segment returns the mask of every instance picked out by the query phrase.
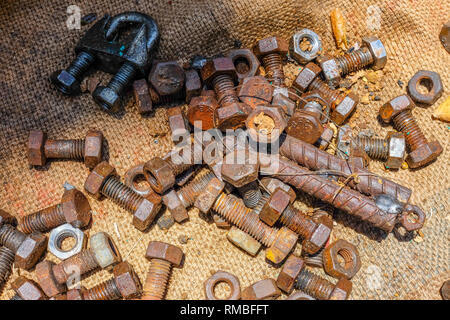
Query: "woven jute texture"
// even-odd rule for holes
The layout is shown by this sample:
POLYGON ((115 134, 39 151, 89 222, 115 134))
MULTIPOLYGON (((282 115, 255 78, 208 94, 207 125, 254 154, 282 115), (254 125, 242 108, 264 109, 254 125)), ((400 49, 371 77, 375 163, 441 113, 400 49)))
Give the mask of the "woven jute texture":
MULTIPOLYGON (((73 47, 89 26, 83 26, 80 31, 66 28, 67 7, 72 4, 79 5, 82 15, 94 12, 99 16, 135 10, 149 14, 158 22, 162 35, 158 55, 162 59, 176 59, 185 63, 193 54, 212 55, 223 52, 241 43, 246 48, 264 36, 276 34, 288 39, 295 30, 308 26, 321 35, 325 50, 336 48, 331 31, 329 12, 336 7, 341 8, 347 20, 348 37, 350 45, 369 34, 377 34, 386 45, 389 58, 384 73, 384 88, 376 93, 382 99, 360 107, 350 123, 363 123, 381 137, 391 128, 381 126, 376 119, 378 108, 387 100, 405 92, 405 86, 399 87, 398 80, 406 84, 416 71, 423 69, 440 72, 445 88, 450 88, 449 72, 450 56, 443 48, 438 39, 441 26, 449 19, 450 1, 420 0, 356 1, 299 1, 247 0, 191 1, 187 0, 123 1, 4 1, 0 3, 0 96, 1 127, 0 134, 0 207, 19 218, 59 201, 66 181, 82 190, 89 171, 81 162, 52 161, 42 169, 30 168, 27 162, 26 145, 29 129, 44 129, 51 138, 82 138, 90 127, 101 129, 108 143, 106 149, 110 162, 122 176, 131 166, 164 154, 172 148, 165 108, 159 108, 149 117, 141 118, 130 94, 123 112, 112 116, 101 111, 88 94, 72 98, 64 97, 49 84, 48 77, 54 70, 66 67, 74 56, 73 47), (374 15, 380 18, 379 29, 371 30, 374 15)), ((385 235, 339 213, 334 214, 337 222, 332 235, 332 239, 343 238, 357 245, 362 258, 362 268, 353 280, 352 299, 439 299, 440 285, 450 277, 449 258, 449 132, 449 125, 431 119, 432 112, 448 93, 430 108, 416 108, 413 113, 426 136, 440 141, 444 150, 438 161, 418 171, 385 172, 379 162, 372 162, 369 168, 413 189, 412 202, 422 207, 428 217, 420 238, 385 235)), ((190 220, 181 226, 177 224, 165 232, 155 225, 146 233, 139 232, 131 224, 131 215, 107 199, 100 201, 89 198, 94 213, 92 227, 85 233, 107 232, 114 238, 124 259, 132 264, 143 282, 149 264, 144 255, 149 240, 159 240, 181 246, 186 256, 184 267, 173 271, 166 299, 204 299, 203 282, 216 270, 229 271, 239 277, 243 288, 258 280, 268 277, 276 278, 279 271, 265 262, 263 249, 254 259, 226 241, 226 232, 201 218, 196 208, 189 211, 190 220), (189 238, 187 244, 180 244, 177 238, 183 234, 189 238)), ((106 270, 83 279, 82 285, 88 288, 112 276, 106 270)), ((304 208, 320 205, 299 193, 298 208, 304 208)), ((298 71, 298 66, 289 63, 285 69, 291 81, 298 71)), ((11 281, 20 274, 35 278, 33 272, 14 270, 11 281)), ((353 89, 361 95, 367 93, 362 80, 353 89)), ((10 298, 13 293, 7 284, 1 298, 10 298)), ((50 253, 45 258, 57 261, 50 253)), ((296 254, 302 250, 298 244, 296 254)))

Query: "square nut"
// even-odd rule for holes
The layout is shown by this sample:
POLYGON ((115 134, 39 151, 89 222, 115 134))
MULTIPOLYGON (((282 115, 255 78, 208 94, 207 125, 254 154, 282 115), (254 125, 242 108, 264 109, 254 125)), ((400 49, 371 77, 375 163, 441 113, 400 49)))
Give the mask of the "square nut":
POLYGON ((246 252, 252 256, 256 256, 262 245, 256 240, 248 234, 241 230, 233 226, 229 231, 227 234, 227 239, 235 245, 246 252))

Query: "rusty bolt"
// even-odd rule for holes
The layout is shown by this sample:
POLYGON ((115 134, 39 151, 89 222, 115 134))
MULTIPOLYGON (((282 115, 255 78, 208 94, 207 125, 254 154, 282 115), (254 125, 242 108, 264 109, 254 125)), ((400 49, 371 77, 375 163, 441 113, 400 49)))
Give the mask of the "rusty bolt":
POLYGON ((319 66, 313 63, 308 63, 300 72, 293 83, 294 88, 303 93, 308 90, 313 91, 317 91, 323 98, 329 102, 333 111, 331 115, 331 119, 338 124, 342 124, 350 115, 355 109, 359 101, 358 97, 352 93, 346 95, 337 90, 332 89, 324 82, 318 76, 322 70, 319 66))
POLYGON ((28 160, 31 165, 42 166, 46 164, 46 160, 51 158, 62 159, 84 160, 86 166, 91 169, 101 161, 102 155, 102 147, 103 135, 99 130, 90 129, 84 139, 60 140, 55 140, 47 139, 47 135, 43 131, 37 130, 30 131, 28 143, 28 160))
POLYGON ((265 177, 261 179, 261 183, 266 191, 270 194, 271 194, 276 191, 275 190, 279 188, 288 193, 290 197, 290 203, 294 202, 296 198, 296 194, 294 190, 288 185, 278 179, 273 178, 269 177, 265 177))
POLYGON ((334 285, 327 280, 305 269, 305 264, 302 258, 291 255, 284 264, 276 282, 278 287, 285 292, 290 293, 294 287, 319 300, 346 300, 350 295, 352 288, 352 284, 349 280, 342 278, 334 285))
POLYGON ((200 95, 203 87, 202 84, 201 79, 198 73, 195 69, 190 69, 185 72, 186 83, 185 84, 185 89, 186 103, 190 103, 191 99, 195 96, 196 96, 200 95))
POLYGON ((256 56, 261 60, 266 72, 266 76, 273 84, 273 85, 281 87, 285 86, 285 77, 282 62, 288 52, 289 48, 289 44, 284 39, 274 36, 275 37, 270 37, 260 40, 254 45, 253 50, 256 56))
POLYGON ((139 114, 146 114, 152 111, 153 107, 152 100, 149 92, 149 88, 146 80, 144 79, 138 79, 140 80, 135 80, 133 83, 133 91, 135 100, 138 110, 139 114))
POLYGON ((237 89, 237 94, 240 100, 249 106, 253 109, 255 109, 257 105, 263 104, 267 104, 271 102, 273 94, 273 87, 264 76, 253 76, 242 79, 237 89))
POLYGON ((317 223, 303 213, 292 206, 289 193, 279 188, 273 192, 268 200, 263 207, 260 214, 260 219, 272 227, 278 219, 284 225, 298 234, 303 238, 302 247, 305 252, 310 253, 316 253, 326 243, 331 233, 331 229, 326 225, 321 223, 317 223))
POLYGON ((227 53, 227 57, 231 58, 235 67, 237 75, 238 81, 250 77, 257 76, 259 73, 260 62, 259 61, 251 50, 245 48, 243 49, 235 49, 231 50, 227 53))
POLYGON ((11 287, 17 293, 10 300, 47 300, 47 298, 40 288, 37 283, 23 276, 20 276, 12 282, 11 287))
POLYGON ((281 292, 278 288, 274 279, 264 279, 254 283, 242 291, 242 300, 274 300, 281 296, 281 292))
POLYGON ((389 132, 385 139, 377 138, 371 138, 360 136, 355 137, 352 141, 366 152, 369 157, 380 160, 385 161, 386 168, 391 169, 399 169, 403 161, 406 151, 406 142, 403 133, 389 132))
POLYGON ((410 97, 417 103, 423 104, 430 105, 434 104, 442 95, 443 91, 443 86, 441 78, 439 74, 432 71, 420 70, 412 77, 408 83, 407 89, 410 97), (427 93, 420 93, 417 86, 422 85, 428 89, 427 93))
POLYGON ((289 119, 288 124, 286 129, 286 133, 291 136, 309 143, 314 144, 321 136, 324 130, 323 126, 320 120, 321 115, 322 111, 322 106, 319 102, 311 101, 305 105, 304 109, 295 111, 291 118, 289 119))
POLYGON ((442 153, 443 149, 438 141, 429 142, 426 138, 417 124, 412 114, 412 110, 414 106, 414 102, 406 94, 393 99, 381 107, 379 111, 381 119, 386 123, 393 122, 395 128, 400 131, 405 135, 406 142, 411 151, 406 158, 409 167, 414 168, 421 167, 430 163, 436 159, 442 153))
POLYGON ((236 187, 242 196, 245 205, 250 208, 254 208, 260 200, 262 195, 257 181, 259 170, 259 164, 256 157, 251 158, 251 152, 248 150, 241 150, 235 149, 234 151, 227 154, 224 158, 222 166, 222 179, 236 187))
MULTIPOLYGON (((139 279, 132 266, 127 262, 119 262, 113 269, 113 278, 101 283, 90 289, 76 290, 78 294, 76 299, 70 299, 71 300, 108 300, 131 299, 139 295, 142 291, 142 287, 139 279)), ((69 300, 69 291, 67 294, 69 300)))
POLYGON ((114 242, 110 236, 102 231, 91 236, 90 241, 90 248, 82 251, 58 264, 45 260, 36 265, 36 276, 41 287, 47 296, 53 297, 66 291, 66 283, 73 272, 77 272, 80 276, 89 272, 100 269, 109 269, 121 261, 121 256, 114 242))
POLYGON ((146 257, 151 263, 144 286, 142 300, 161 300, 164 298, 167 288, 172 266, 179 267, 182 263, 184 256, 183 252, 179 247, 162 242, 156 241, 151 241, 148 246, 146 253, 146 257))
POLYGON ((154 62, 148 77, 148 81, 157 94, 157 101, 153 102, 166 103, 172 99, 176 99, 180 98, 183 93, 183 91, 185 80, 185 73, 183 69, 176 61, 168 61, 165 62, 159 61, 154 62))
POLYGON ((24 233, 29 234, 35 231, 46 232, 63 224, 69 223, 76 228, 81 228, 86 226, 89 222, 91 218, 91 208, 87 199, 83 193, 74 188, 65 191, 61 199, 61 202, 55 205, 38 211, 24 217, 21 221, 19 227, 24 233))
POLYGON ((323 260, 323 266, 326 273, 338 279, 343 278, 350 279, 358 272, 361 267, 361 263, 358 251, 356 247, 352 244, 345 240, 340 239, 328 245, 324 250, 322 254, 323 260), (342 263, 340 258, 344 261, 342 263))
POLYGON ((359 71, 368 66, 370 66, 375 70, 383 69, 387 61, 387 56, 385 48, 381 40, 376 37, 370 36, 362 39, 362 45, 360 49, 354 51, 335 58, 326 58, 319 62, 326 80, 333 84, 337 84, 341 77, 353 72, 359 71))
POLYGON ((9 249, 5 247, 0 247, 0 291, 2 290, 4 285, 8 280, 8 279, 11 274, 15 256, 14 252, 9 249))
POLYGON ((289 229, 283 227, 279 229, 268 226, 259 220, 258 213, 246 207, 237 197, 218 191, 224 187, 223 182, 214 177, 209 183, 207 188, 214 191, 218 195, 215 199, 208 193, 202 193, 197 197, 204 211, 208 208, 216 212, 222 217, 235 226, 251 235, 255 239, 267 247, 269 247, 266 251, 266 258, 276 265, 281 263, 294 248, 298 239, 297 235, 289 229))
POLYGON ((15 265, 22 269, 28 270, 32 268, 46 251, 47 243, 47 237, 39 232, 34 232, 28 235, 23 233, 10 224, 8 224, 11 220, 10 215, 2 210, 0 210, 0 245, 4 246, 10 250, 15 254, 15 265))
POLYGON ((223 300, 239 300, 241 296, 240 282, 238 278, 232 274, 224 271, 218 271, 209 278, 204 282, 204 287, 205 295, 207 300, 221 300, 217 298, 214 292, 215 287, 220 283, 224 282, 228 284, 230 288, 230 295, 223 300))
POLYGON ((145 198, 135 192, 129 187, 124 184, 117 178, 115 169, 108 162, 102 162, 96 166, 86 179, 84 187, 88 193, 98 199, 103 195, 115 201, 117 204, 133 214, 133 224, 138 230, 143 231, 149 227, 161 207, 161 197, 155 194, 150 194, 145 198))

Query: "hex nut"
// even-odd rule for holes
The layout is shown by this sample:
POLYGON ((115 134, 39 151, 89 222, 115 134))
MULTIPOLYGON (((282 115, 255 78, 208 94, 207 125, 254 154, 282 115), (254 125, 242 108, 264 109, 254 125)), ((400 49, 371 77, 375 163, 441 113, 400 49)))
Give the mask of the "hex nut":
POLYGON ((164 203, 167 207, 172 216, 176 222, 180 223, 190 218, 189 217, 189 216, 186 209, 182 203, 176 191, 174 190, 170 190, 169 192, 165 194, 162 198, 164 203))
POLYGON ((317 33, 309 29, 305 28, 297 32, 291 37, 290 41, 289 50, 290 54, 298 63, 302 64, 306 64, 316 58, 322 50, 322 45, 321 40, 317 33), (310 48, 307 50, 302 50, 301 43, 303 39, 307 39, 310 44, 310 48))
POLYGON ((161 208, 162 204, 161 198, 159 195, 152 193, 142 200, 138 206, 133 214, 133 218, 132 223, 138 230, 143 231, 147 230, 153 221, 157 214, 161 208))
POLYGON ((289 206, 291 202, 291 198, 288 192, 285 191, 280 188, 278 188, 271 194, 269 198, 264 204, 259 215, 260 220, 261 220, 270 226, 273 226, 283 213, 285 209, 289 206))
POLYGON ((22 300, 47 300, 47 298, 40 288, 37 283, 23 276, 20 276, 11 283, 11 287, 22 300))
POLYGON ((164 62, 158 61, 154 62, 149 74, 148 80, 152 87, 161 97, 168 96, 172 96, 177 94, 181 92, 184 87, 185 79, 185 73, 183 69, 176 61, 168 61, 164 62))
POLYGON ((154 191, 160 194, 162 194, 173 186, 176 182, 174 173, 171 166, 164 160, 159 157, 155 157, 144 164, 144 175, 154 191))
POLYGON ((309 86, 316 77, 321 73, 322 69, 317 64, 310 62, 300 71, 293 83, 292 86, 296 89, 303 93, 306 92, 309 86))
POLYGON ((443 90, 443 86, 441 78, 439 74, 435 72, 431 71, 424 70, 420 70, 412 77, 408 83, 407 89, 408 93, 412 100, 418 103, 429 105, 433 104, 442 96, 443 90), (424 85, 428 89, 428 93, 421 93, 418 89, 419 85, 424 85))
POLYGON ((233 226, 232 226, 227 234, 227 239, 236 246, 243 250, 252 256, 256 256, 263 244, 261 244, 247 233, 233 226))
POLYGON ((345 120, 349 118, 356 108, 359 102, 359 97, 353 93, 348 93, 350 94, 346 95, 342 101, 336 105, 334 109, 331 114, 331 118, 335 123, 339 125, 345 122, 345 120))
POLYGON ((372 69, 377 70, 383 69, 387 62, 387 54, 384 46, 382 42, 377 37, 371 36, 370 37, 366 37, 362 38, 362 46, 367 47, 369 50, 373 58, 372 69))
POLYGON ((180 248, 176 246, 166 243, 158 241, 150 241, 149 245, 148 245, 145 257, 149 260, 154 259, 159 259, 167 261, 174 265, 174 266, 179 267, 183 260, 184 254, 180 248))
POLYGON ((190 124, 196 128, 203 130, 208 130, 214 128, 216 121, 215 116, 215 112, 219 107, 217 100, 214 96, 210 96, 200 95, 192 98, 189 104, 189 107, 187 113, 187 117, 190 124))
POLYGON ((319 222, 313 233, 309 239, 304 239, 302 243, 302 249, 306 252, 311 254, 319 251, 325 244, 329 238, 330 235, 332 230, 331 229, 328 225, 319 222))
POLYGON ((15 254, 15 265, 22 269, 28 270, 35 266, 38 261, 44 254, 46 250, 47 246, 47 237, 43 234, 39 232, 33 232, 27 236, 18 248, 15 254))
POLYGON ((116 175, 116 171, 114 167, 112 167, 108 162, 104 161, 96 166, 90 173, 87 178, 84 185, 85 190, 92 196, 97 199, 101 199, 101 189, 105 181, 111 176, 116 175))
POLYGON ((121 294, 124 299, 130 299, 135 297, 139 295, 142 291, 142 286, 140 281, 132 266, 127 262, 124 261, 119 263, 115 266, 113 270, 114 280, 117 287, 121 294))
POLYGON ((286 40, 276 36, 271 36, 273 37, 268 37, 260 40, 253 46, 253 51, 258 58, 260 58, 266 55, 272 54, 274 53, 282 55, 286 55, 289 49, 289 45, 286 40))
POLYGON ((153 109, 153 104, 151 96, 149 92, 149 88, 146 79, 138 79, 140 80, 135 80, 133 83, 133 91, 134 97, 138 110, 139 114, 146 114, 152 111, 153 109))
POLYGON ((237 75, 238 80, 240 80, 258 75, 259 73, 260 62, 259 61, 254 54, 250 49, 245 48, 243 49, 235 49, 231 50, 227 53, 227 57, 231 58, 235 67, 237 75))
POLYGON ((304 260, 292 254, 286 261, 283 266, 280 272, 276 281, 277 286, 286 293, 290 293, 293 289, 298 276, 305 266, 304 260))
POLYGON ((282 111, 280 107, 275 106, 263 105, 258 105, 248 116, 246 122, 246 126, 250 139, 256 142, 270 144, 276 142, 284 131, 286 127, 287 123, 282 111), (259 118, 263 117, 273 123, 273 127, 267 127, 256 121, 256 119, 261 119, 259 118))
POLYGON ((45 143, 47 139, 47 134, 40 130, 31 130, 29 135, 28 144, 28 160, 30 165, 43 166, 46 162, 45 147, 45 143))
POLYGON ((389 151, 388 153, 388 157, 385 163, 385 167, 389 169, 399 169, 403 162, 406 152, 406 141, 403 133, 395 132, 387 136, 388 142, 389 151))
POLYGON ((338 279, 343 278, 350 279, 358 272, 361 267, 361 263, 358 251, 356 247, 352 244, 345 240, 339 239, 326 247, 323 251, 323 264, 325 272, 330 275, 338 279), (340 258, 344 259, 343 263, 340 262, 340 258))
POLYGON ((237 89, 237 94, 240 100, 241 101, 252 108, 255 109, 257 105, 270 103, 272 99, 274 88, 264 76, 253 76, 242 79, 237 89))
POLYGON ((391 100, 383 105, 379 110, 379 114, 381 119, 386 123, 390 123, 393 118, 401 112, 408 110, 412 110, 414 106, 414 103, 408 95, 401 95, 391 100))
POLYGON ((232 274, 221 270, 215 273, 209 278, 204 282, 204 287, 205 295, 207 300, 222 300, 217 298, 214 292, 215 288, 219 283, 224 282, 228 284, 230 288, 230 295, 223 300, 239 300, 241 296, 240 282, 238 278, 232 274))
POLYGON ((208 214, 210 210, 213 206, 216 200, 225 187, 225 183, 217 178, 212 178, 208 183, 204 191, 198 195, 194 203, 195 207, 205 214, 208 214))
POLYGON ((279 265, 289 254, 294 248, 298 240, 298 235, 289 229, 285 227, 281 227, 278 231, 275 240, 272 244, 266 251, 266 259, 271 262, 275 265, 279 265))
POLYGON ((274 300, 281 296, 281 291, 277 288, 275 280, 271 279, 264 279, 257 282, 246 288, 242 292, 242 300, 274 300))
POLYGON ((96 165, 102 161, 102 148, 103 136, 102 132, 98 130, 90 129, 87 133, 85 138, 84 157, 84 162, 86 166, 90 169, 94 168, 96 165))
POLYGON ((287 184, 278 179, 273 178, 269 177, 265 177, 261 179, 261 183, 264 187, 270 194, 274 193, 277 188, 279 188, 288 193, 290 197, 290 203, 294 202, 296 198, 296 194, 294 190, 287 184))
POLYGON ((64 215, 66 222, 77 228, 85 227, 90 222, 91 218, 91 207, 88 200, 84 194, 75 188, 74 188, 69 190, 65 190, 59 205, 64 215))
POLYGON ((432 141, 427 143, 412 151, 407 155, 406 160, 410 168, 418 168, 426 165, 436 160, 443 151, 441 144, 437 141, 432 141))
POLYGON ((52 261, 44 260, 36 265, 35 271, 37 278, 38 282, 45 294, 49 297, 54 297, 66 291, 66 285, 58 283, 53 272, 53 268, 55 265, 52 261))
POLYGON ((112 238, 108 234, 104 232, 99 232, 90 237, 90 249, 93 253, 97 263, 103 269, 110 269, 116 264, 122 261, 120 253, 112 238))
POLYGON ((220 57, 207 61, 206 63, 202 68, 200 72, 203 82, 207 84, 207 85, 211 85, 214 78, 219 75, 227 75, 231 77, 235 82, 237 78, 237 75, 235 67, 233 62, 231 58, 227 57, 220 57))
POLYGON ((243 126, 244 126, 246 120, 248 116, 251 111, 250 107, 243 103, 231 103, 220 107, 215 110, 215 117, 216 127, 221 130, 224 131, 228 129, 235 130, 243 126))
POLYGON ((50 232, 48 244, 48 250, 54 255, 61 260, 65 260, 72 256, 73 256, 85 249, 86 242, 86 238, 82 230, 75 228, 70 224, 66 223, 54 229, 50 232), (71 237, 75 239, 75 245, 68 250, 62 250, 61 246, 64 239, 71 237))
POLYGON ((108 87, 98 85, 92 94, 94 101, 101 106, 104 111, 112 113, 118 112, 121 106, 121 98, 117 92, 112 89, 108 87))
POLYGON ((352 289, 352 282, 344 278, 340 278, 342 279, 339 279, 335 286, 335 287, 331 294, 329 298, 329 300, 347 300, 351 293, 352 289))

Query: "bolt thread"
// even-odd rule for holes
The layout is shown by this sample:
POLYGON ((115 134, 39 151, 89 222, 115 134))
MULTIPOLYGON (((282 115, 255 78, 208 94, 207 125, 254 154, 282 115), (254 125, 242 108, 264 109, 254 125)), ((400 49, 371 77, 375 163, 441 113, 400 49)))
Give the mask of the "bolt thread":
POLYGON ((114 201, 120 206, 132 213, 137 210, 138 207, 144 199, 143 197, 136 193, 130 188, 121 182, 114 176, 110 176, 105 182, 102 187, 101 193, 110 198, 114 201))
POLYGON ((47 158, 67 159, 82 160, 84 159, 85 139, 71 139, 69 140, 48 140, 45 144, 45 154, 47 158))
POLYGON ((272 80, 272 84, 276 86, 285 86, 285 77, 283 69, 282 58, 280 54, 276 53, 271 54, 265 55, 262 59, 263 65, 265 69, 266 73, 266 77, 272 80))
POLYGON ((360 70, 369 65, 373 63, 373 59, 372 55, 369 50, 365 46, 348 54, 334 58, 340 70, 341 76, 344 76, 352 72, 360 70))
POLYGON ((217 99, 220 106, 236 102, 239 102, 234 86, 233 79, 228 74, 218 75, 218 76, 214 77, 213 82, 213 86, 215 91, 217 95, 217 99))
POLYGON ((10 298, 10 301, 22 301, 23 299, 17 294, 14 295, 14 296, 10 298))
MULTIPOLYGON (((194 155, 193 154, 193 147, 191 150, 192 154, 191 155, 191 161, 190 161, 187 163, 183 163, 183 162, 178 164, 173 162, 171 157, 170 157, 166 159, 165 160, 171 168, 175 176, 176 176, 182 173, 191 167, 192 167, 193 163, 192 158, 193 160, 194 155)), ((184 155, 180 154, 181 157, 184 155)), ((188 160, 186 159, 182 158, 184 159, 182 160, 188 160)))
POLYGON ((333 284, 327 280, 307 270, 303 269, 300 273, 298 277, 297 276, 296 288, 320 300, 326 300, 330 297, 332 292, 334 288, 333 284))
POLYGON ((383 161, 387 159, 389 152, 389 148, 387 139, 376 138, 360 137, 360 136, 355 139, 356 142, 367 154, 371 158, 383 161))
POLYGON ((331 105, 333 106, 337 105, 340 101, 342 101, 344 97, 339 91, 331 89, 327 84, 317 77, 310 83, 309 89, 310 91, 317 90, 319 93, 321 95, 330 102, 331 105))
POLYGON ((12 226, 7 224, 0 226, 0 245, 2 245, 6 247, 15 253, 26 238, 26 235, 18 230, 12 226))
POLYGON ((61 204, 57 204, 59 205, 52 206, 26 216, 22 220, 20 226, 21 230, 26 234, 29 234, 35 231, 46 232, 56 227, 65 223, 66 221, 63 211, 63 208, 61 204))
POLYGON ((225 219, 235 225, 240 229, 249 234, 265 246, 268 247, 274 242, 278 229, 272 228, 261 222, 257 213, 248 208, 236 198, 228 195, 222 192, 213 205, 213 210, 220 214, 225 219))
POLYGON ((108 84, 108 88, 112 89, 114 91, 118 94, 121 95, 121 94, 128 84, 130 84, 136 73, 136 70, 134 66, 129 63, 125 62, 111 80, 108 84))
POLYGON ((308 254, 303 257, 303 259, 306 265, 312 266, 315 267, 319 267, 319 268, 323 267, 323 251, 325 247, 321 247, 317 253, 313 254, 312 255, 308 254))
POLYGON ((90 250, 84 250, 58 264, 53 266, 53 271, 56 279, 58 283, 62 284, 66 283, 70 275, 75 271, 79 271, 80 276, 98 268, 99 266, 95 258, 94 253, 90 250), (65 273, 67 269, 70 274, 65 273))
POLYGON ((115 282, 115 279, 110 279, 97 285, 90 289, 83 292, 83 300, 117 300, 123 297, 122 296, 115 282))
POLYGON ((298 210, 291 205, 288 205, 286 209, 283 212, 280 218, 280 222, 287 227, 301 236, 305 239, 309 239, 313 233, 317 226, 317 224, 298 210))
POLYGON ((243 200, 246 207, 251 208, 255 208, 258 203, 261 199, 262 198, 262 194, 258 184, 256 181, 254 181, 244 186, 239 188, 238 190, 241 195, 243 200))
POLYGON ((90 54, 86 52, 80 52, 76 58, 74 59, 66 70, 71 75, 78 80, 80 80, 82 76, 87 70, 94 60, 94 57, 90 54))
POLYGON ((15 256, 14 252, 9 249, 5 247, 0 247, 0 289, 2 285, 2 284, 6 282, 11 274, 12 268, 14 262, 15 256))
POLYGON ((398 131, 404 133, 406 141, 412 151, 427 143, 428 142, 426 138, 423 134, 421 130, 414 119, 410 110, 406 110, 396 115, 393 119, 394 124, 398 131))
POLYGON ((160 259, 152 259, 151 263, 143 289, 143 293, 142 300, 163 300, 166 291, 169 278, 172 266, 170 262, 160 259))
POLYGON ((211 180, 215 177, 214 173, 210 171, 204 172, 206 173, 201 173, 197 176, 190 182, 179 190, 177 192, 178 196, 183 204, 184 207, 187 208, 193 205, 197 196, 203 191, 209 182, 211 180))

